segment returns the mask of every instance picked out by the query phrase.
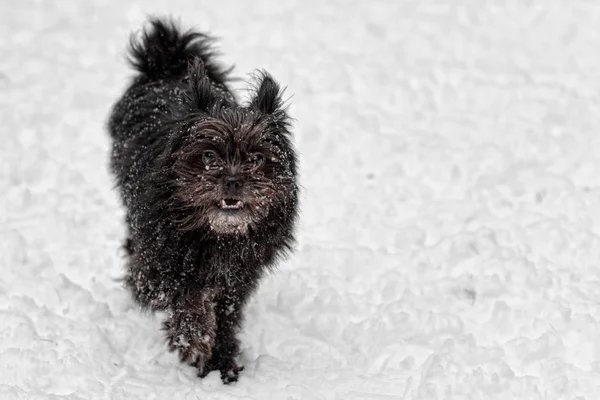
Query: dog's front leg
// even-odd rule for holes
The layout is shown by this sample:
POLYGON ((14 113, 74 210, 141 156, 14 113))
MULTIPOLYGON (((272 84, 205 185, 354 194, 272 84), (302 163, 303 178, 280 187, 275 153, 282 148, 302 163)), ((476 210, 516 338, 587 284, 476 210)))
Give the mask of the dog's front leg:
POLYGON ((221 378, 224 383, 228 383, 237 381, 239 373, 244 368, 236 363, 236 358, 239 353, 239 342, 236 336, 240 326, 244 301, 240 292, 235 295, 223 295, 218 297, 215 306, 215 311, 217 319, 217 336, 212 356, 207 365, 203 376, 212 370, 219 370, 221 374, 221 378))
POLYGON ((169 317, 164 322, 164 329, 166 333, 170 351, 177 351, 182 362, 187 363, 197 368, 200 374, 205 374, 206 364, 212 355, 217 332, 217 321, 213 303, 215 294, 214 290, 206 288, 193 291, 189 290, 181 294, 170 311, 169 317))

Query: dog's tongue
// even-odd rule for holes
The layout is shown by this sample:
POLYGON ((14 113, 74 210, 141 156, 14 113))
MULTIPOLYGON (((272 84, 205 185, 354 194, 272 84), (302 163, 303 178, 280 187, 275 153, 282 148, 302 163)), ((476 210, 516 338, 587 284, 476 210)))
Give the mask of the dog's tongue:
POLYGON ((232 199, 221 199, 219 203, 219 206, 223 209, 239 209, 243 208, 244 203, 240 200, 232 199))

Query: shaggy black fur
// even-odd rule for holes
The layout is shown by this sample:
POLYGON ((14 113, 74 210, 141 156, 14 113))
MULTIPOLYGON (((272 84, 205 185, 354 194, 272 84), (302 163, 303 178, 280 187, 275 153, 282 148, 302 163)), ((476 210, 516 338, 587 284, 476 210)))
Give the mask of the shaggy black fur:
POLYGON ((266 72, 259 73, 249 102, 239 105, 228 86, 228 71, 216 62, 209 36, 194 32, 183 32, 171 21, 152 19, 149 27, 139 39, 132 39, 130 46, 130 62, 138 73, 124 95, 114 107, 108 124, 113 146, 111 163, 126 210, 129 235, 125 243, 128 259, 126 283, 136 302, 146 309, 167 311, 168 317, 164 323, 169 348, 179 353, 181 360, 196 367, 200 376, 219 369, 224 382, 236 381, 241 367, 235 362, 240 348, 235 335, 240 326, 243 306, 267 269, 290 250, 293 243, 293 228, 297 215, 296 157, 290 138, 290 120, 283 106, 280 87, 266 72))

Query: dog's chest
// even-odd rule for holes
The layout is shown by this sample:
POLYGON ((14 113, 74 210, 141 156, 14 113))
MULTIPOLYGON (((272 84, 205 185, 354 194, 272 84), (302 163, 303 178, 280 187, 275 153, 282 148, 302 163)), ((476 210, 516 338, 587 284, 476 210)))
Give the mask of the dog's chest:
POLYGON ((252 248, 248 246, 229 246, 222 244, 211 252, 205 253, 199 257, 197 265, 197 270, 200 276, 216 283, 229 285, 235 285, 255 280, 259 274, 262 266, 261 255, 252 248))

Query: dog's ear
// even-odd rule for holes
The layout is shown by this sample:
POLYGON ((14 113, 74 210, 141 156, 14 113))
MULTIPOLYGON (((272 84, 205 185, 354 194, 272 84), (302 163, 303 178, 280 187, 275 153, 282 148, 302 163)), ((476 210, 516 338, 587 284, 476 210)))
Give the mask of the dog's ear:
POLYGON ((196 57, 190 67, 190 74, 191 98, 188 99, 192 102, 191 106, 196 109, 208 113, 215 106, 218 101, 218 97, 213 93, 209 77, 208 77, 204 63, 199 57, 196 57))
POLYGON ((265 114, 279 114, 284 113, 284 102, 282 99, 283 91, 275 80, 267 73, 263 71, 258 74, 256 85, 255 93, 251 100, 251 107, 265 114))

